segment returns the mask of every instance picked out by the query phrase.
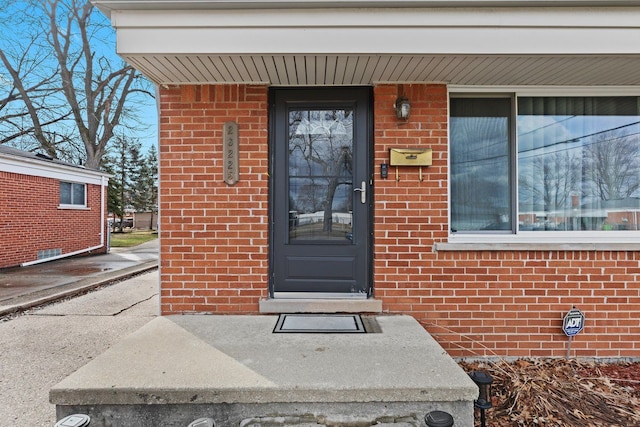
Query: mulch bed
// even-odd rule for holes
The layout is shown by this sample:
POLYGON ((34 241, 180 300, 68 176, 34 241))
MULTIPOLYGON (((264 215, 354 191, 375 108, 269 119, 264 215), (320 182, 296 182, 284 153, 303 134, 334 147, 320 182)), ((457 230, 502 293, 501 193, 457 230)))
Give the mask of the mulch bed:
MULTIPOLYGON (((519 360, 512 363, 501 362, 459 362, 465 372, 484 371, 493 376, 492 393, 493 408, 486 411, 487 427, 538 426, 621 427, 640 427, 640 363, 630 363, 608 364, 559 359, 551 360, 519 360)), ((476 415, 476 426, 480 426, 478 413, 476 415)))

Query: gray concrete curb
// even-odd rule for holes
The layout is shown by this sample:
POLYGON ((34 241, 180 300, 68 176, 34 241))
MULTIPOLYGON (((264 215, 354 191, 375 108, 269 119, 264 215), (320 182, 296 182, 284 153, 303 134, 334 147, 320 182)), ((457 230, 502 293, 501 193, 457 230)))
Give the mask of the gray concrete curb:
POLYGON ((30 294, 20 296, 14 299, 11 305, 0 307, 0 317, 10 315, 53 302, 87 292, 98 287, 106 285, 110 283, 122 280, 154 270, 158 268, 158 260, 153 260, 134 266, 101 274, 96 276, 86 277, 74 282, 48 289, 41 290, 30 294))

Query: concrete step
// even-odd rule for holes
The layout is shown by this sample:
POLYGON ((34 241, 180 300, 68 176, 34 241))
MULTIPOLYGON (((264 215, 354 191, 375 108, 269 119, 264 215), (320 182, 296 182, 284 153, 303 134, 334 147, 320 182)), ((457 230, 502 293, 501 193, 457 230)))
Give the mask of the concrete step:
POLYGON ((455 427, 473 427, 473 401, 477 396, 477 387, 457 364, 413 318, 408 316, 374 316, 379 328, 379 333, 272 333, 279 316, 231 316, 185 315, 161 317, 155 319, 61 382, 50 391, 50 401, 56 405, 58 419, 74 413, 84 413, 91 416, 91 427, 140 426, 186 427, 193 420, 205 417, 213 418, 217 427, 308 426, 424 425, 424 415, 433 410, 447 411, 455 417, 455 427))

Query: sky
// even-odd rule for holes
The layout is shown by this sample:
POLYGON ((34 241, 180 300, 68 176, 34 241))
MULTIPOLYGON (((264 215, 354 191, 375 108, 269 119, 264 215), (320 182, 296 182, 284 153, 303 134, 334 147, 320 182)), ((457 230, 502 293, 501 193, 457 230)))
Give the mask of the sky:
MULTIPOLYGON (((156 101, 148 96, 145 96, 136 98, 136 103, 140 106, 139 119, 150 128, 134 136, 139 139, 143 146, 143 152, 146 152, 151 145, 157 145, 157 140, 158 134, 157 127, 158 121, 156 101)), ((108 19, 96 8, 94 8, 95 20, 99 20, 108 26, 108 31, 102 32, 101 37, 104 37, 103 43, 95 45, 97 53, 114 60, 123 61, 116 53, 116 37, 115 30, 110 24, 108 19)), ((149 83, 151 91, 153 88, 153 84, 149 83)))
MULTIPOLYGON (((15 18, 23 15, 20 10, 24 5, 26 1, 18 0, 5 0, 6 2, 0 9, 0 47, 9 57, 10 53, 24 51, 31 42, 30 35, 34 33, 35 27, 43 22, 43 19, 21 20, 15 18)), ((128 130, 126 135, 141 141, 144 153, 153 145, 157 145, 157 110, 155 100, 148 96, 137 96, 131 100, 136 107, 136 116, 139 122, 143 123, 146 129, 138 129, 134 132, 128 130)), ((95 8, 91 20, 103 26, 92 39, 91 46, 97 57, 103 56, 111 63, 113 68, 119 68, 122 60, 116 53, 116 42, 115 31, 111 26, 107 18, 95 8)), ((6 70, 0 62, 0 97, 2 97, 2 89, 7 90, 11 88, 11 78, 6 74, 6 70)), ((43 57, 39 67, 34 67, 34 76, 39 71, 51 66, 53 61, 49 58, 43 57)), ((147 87, 151 92, 155 92, 153 86, 150 82, 147 87)))

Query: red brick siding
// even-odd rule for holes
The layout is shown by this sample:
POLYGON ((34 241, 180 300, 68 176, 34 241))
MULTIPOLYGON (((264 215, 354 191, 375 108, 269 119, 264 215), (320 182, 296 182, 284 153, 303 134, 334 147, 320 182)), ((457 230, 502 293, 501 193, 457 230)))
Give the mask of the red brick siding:
POLYGON ((640 357, 640 287, 638 280, 640 254, 636 252, 538 251, 512 251, 434 252, 433 243, 446 241, 448 225, 447 132, 447 93, 444 85, 405 85, 405 91, 412 104, 412 113, 409 122, 396 120, 392 106, 399 90, 394 84, 375 87, 375 167, 389 158, 388 149, 392 147, 428 147, 433 149, 433 166, 423 171, 424 181, 420 183, 417 168, 400 168, 400 181, 396 183, 394 167, 390 167, 389 179, 381 180, 376 173, 375 232, 375 295, 383 300, 384 310, 391 313, 406 313, 416 317, 453 356, 566 356, 567 338, 562 331, 562 316, 574 305, 586 313, 586 329, 572 341, 573 354, 592 357, 640 357))
POLYGON ((637 252, 584 251, 574 252, 557 251, 545 252, 504 252, 441 253, 431 276, 425 279, 427 285, 422 300, 428 311, 420 316, 423 323, 445 346, 450 353, 458 355, 566 356, 567 338, 561 331, 563 316, 574 304, 586 314, 587 319, 584 331, 572 340, 572 354, 593 357, 640 357, 640 321, 640 295, 637 277, 640 271, 637 252))
MULTIPOLYGON (((59 180, 0 171, 0 268, 16 266, 22 263, 37 260, 38 250, 54 249, 61 248, 63 254, 77 251, 100 244, 101 187, 97 185, 87 185, 87 209, 59 209, 60 199, 59 180)), ((95 252, 106 252, 106 248, 95 252)))
POLYGON ((257 312, 259 299, 267 296, 268 203, 267 88, 258 86, 205 86, 176 87, 161 90, 160 141, 160 190, 161 282, 161 310, 164 314, 194 312, 225 313, 257 312), (234 120, 239 126, 239 182, 231 186, 223 181, 223 123, 234 120))
MULTIPOLYGON (((586 328, 571 344, 577 355, 595 357, 640 357, 640 297, 638 252, 582 251, 496 251, 434 252, 434 243, 448 241, 447 92, 445 85, 405 85, 404 91, 413 104, 410 121, 397 120, 392 105, 402 89, 392 84, 374 87, 375 128, 374 291, 387 313, 404 313, 416 317, 453 356, 564 356, 568 340, 561 331, 562 317, 574 304, 587 314, 586 328), (418 168, 406 167, 399 168, 400 181, 395 181, 395 167, 390 167, 388 180, 379 178, 379 165, 389 160, 389 147, 421 147, 433 149, 433 165, 424 169, 421 183, 418 168)), ((266 87, 242 86, 192 86, 161 90, 161 246, 162 312, 258 313, 258 300, 267 296, 268 276, 268 205, 267 92, 266 87), (240 124, 240 182, 231 187, 222 182, 222 124, 229 120, 240 124)))

